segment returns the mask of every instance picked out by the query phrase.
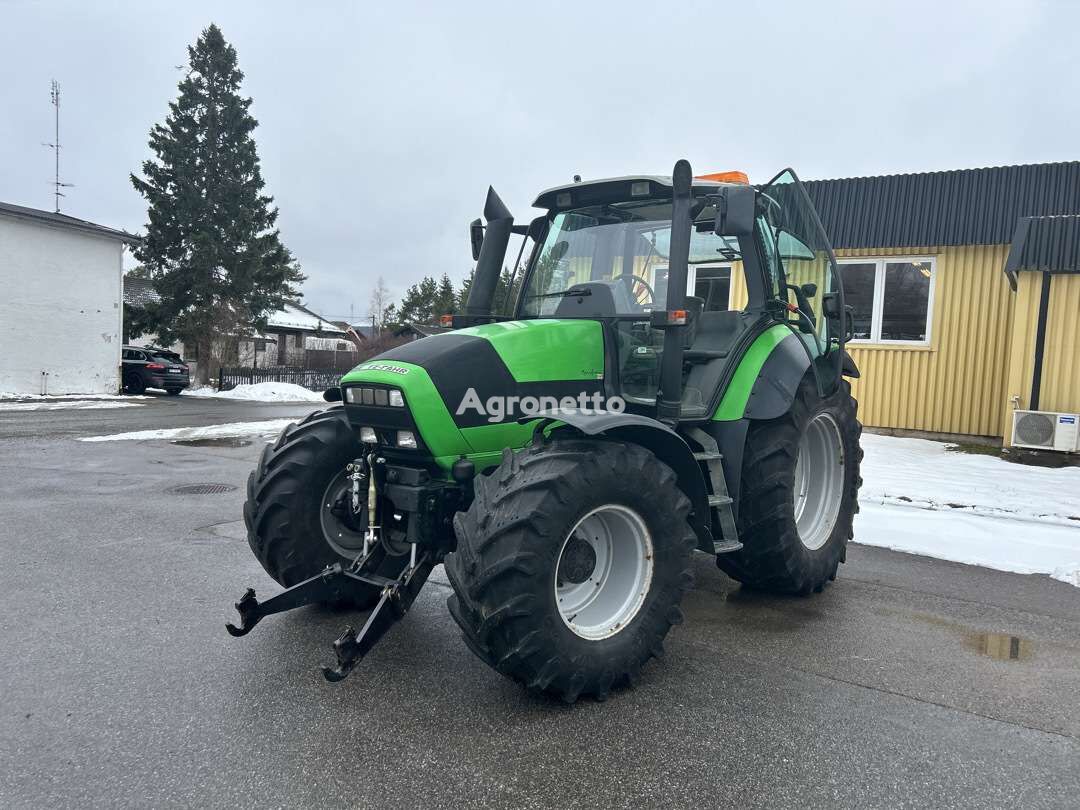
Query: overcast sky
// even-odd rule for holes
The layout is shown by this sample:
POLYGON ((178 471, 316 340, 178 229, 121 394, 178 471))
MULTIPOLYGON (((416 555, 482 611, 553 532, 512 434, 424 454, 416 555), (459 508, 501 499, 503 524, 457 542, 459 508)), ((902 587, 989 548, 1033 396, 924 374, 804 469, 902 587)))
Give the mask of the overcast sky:
POLYGON ((741 168, 757 183, 788 164, 806 179, 1076 159, 1080 156, 1080 3, 768 2, 467 3, 39 2, 0 1, 0 200, 51 210, 52 153, 40 143, 52 140, 51 78, 61 81, 62 179, 75 184, 62 204, 64 213, 136 232, 145 222, 145 205, 127 178, 148 157, 147 134, 176 95, 187 47, 212 20, 236 48, 259 126, 255 133, 269 192, 276 196, 283 238, 307 272, 306 302, 327 317, 366 316, 372 281, 382 274, 396 296, 426 273, 461 279, 471 268, 466 223, 480 212, 487 185, 492 183, 521 222, 532 218, 535 192, 571 179, 635 173, 669 174, 675 159, 688 157, 697 173, 741 168))

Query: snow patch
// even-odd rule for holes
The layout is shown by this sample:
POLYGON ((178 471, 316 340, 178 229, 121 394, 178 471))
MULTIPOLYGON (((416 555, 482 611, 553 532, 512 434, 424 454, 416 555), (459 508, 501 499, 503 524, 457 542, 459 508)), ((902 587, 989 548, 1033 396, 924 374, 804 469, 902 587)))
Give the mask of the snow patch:
POLYGON ((79 401, 71 400, 62 402, 37 401, 29 402, 0 402, 0 412, 52 410, 108 409, 142 407, 141 404, 119 401, 79 401))
POLYGON ((79 441, 92 442, 166 440, 182 440, 212 438, 228 438, 248 436, 262 436, 271 437, 276 435, 296 419, 278 419, 249 422, 239 422, 197 427, 174 428, 147 430, 100 436, 82 437, 79 441))
POLYGON ((861 438, 865 456, 861 468, 864 481, 859 497, 861 510, 855 521, 855 542, 1005 571, 1044 574, 1080 586, 1080 467, 1052 469, 1017 464, 993 457, 948 451, 944 442, 866 434, 861 438))
POLYGON ((30 402, 44 402, 78 400, 119 400, 150 399, 151 397, 139 395, 105 394, 63 394, 35 395, 19 394, 7 392, 0 392, 0 401, 11 400, 30 402))
POLYGON ((930 510, 963 511, 986 516, 1055 523, 1080 527, 1076 518, 1080 516, 1080 467, 1046 468, 1010 462, 996 457, 947 450, 947 443, 919 439, 863 434, 861 441, 865 456, 861 468, 864 483, 860 493, 860 502, 912 506, 930 510))
POLYGON ((239 385, 228 391, 219 391, 212 388, 202 388, 186 391, 185 395, 191 397, 201 397, 263 402, 324 402, 322 394, 314 392, 295 384, 279 382, 263 382, 263 383, 239 385))
POLYGON ((1061 566, 1055 569, 1051 574, 1052 578, 1080 588, 1080 562, 1072 566, 1061 566))

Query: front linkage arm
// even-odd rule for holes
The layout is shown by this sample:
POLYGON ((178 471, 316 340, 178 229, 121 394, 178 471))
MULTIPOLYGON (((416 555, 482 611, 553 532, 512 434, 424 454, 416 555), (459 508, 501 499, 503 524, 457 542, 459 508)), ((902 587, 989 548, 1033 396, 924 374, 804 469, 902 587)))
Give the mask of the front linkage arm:
POLYGON ((317 602, 342 601, 373 588, 379 589, 382 595, 358 634, 350 626, 333 644, 338 665, 321 669, 327 681, 335 682, 344 679, 396 621, 405 615, 431 572, 435 564, 430 551, 414 555, 409 564, 395 580, 373 573, 387 554, 381 544, 377 544, 346 568, 338 564, 331 565, 319 573, 261 602, 256 598, 254 590, 249 588, 236 606, 240 616, 240 627, 228 623, 225 628, 235 637, 246 635, 263 617, 317 602))

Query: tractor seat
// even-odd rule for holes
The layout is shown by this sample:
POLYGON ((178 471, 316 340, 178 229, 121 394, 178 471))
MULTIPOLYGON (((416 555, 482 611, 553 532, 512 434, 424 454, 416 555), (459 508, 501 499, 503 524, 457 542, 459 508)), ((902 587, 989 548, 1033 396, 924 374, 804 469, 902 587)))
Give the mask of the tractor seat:
POLYGON ((734 344, 746 327, 746 312, 725 310, 725 311, 702 312, 697 319, 698 323, 693 342, 685 354, 685 359, 703 361, 726 357, 734 344))
POLYGON ((589 281, 575 284, 566 292, 581 292, 577 295, 565 295, 558 301, 553 317, 611 317, 619 313, 629 313, 642 309, 632 299, 626 285, 618 281, 589 281))

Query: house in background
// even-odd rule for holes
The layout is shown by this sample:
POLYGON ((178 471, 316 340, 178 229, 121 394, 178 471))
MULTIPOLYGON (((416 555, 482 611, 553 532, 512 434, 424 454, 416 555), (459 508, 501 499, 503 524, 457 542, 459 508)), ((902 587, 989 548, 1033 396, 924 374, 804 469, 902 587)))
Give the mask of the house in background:
POLYGON ((347 364, 358 349, 341 326, 322 317, 300 304, 288 303, 268 317, 266 327, 261 333, 250 338, 240 338, 237 354, 237 364, 242 367, 261 367, 277 366, 305 368, 347 364))
MULTIPOLYGON (((300 304, 287 303, 280 310, 269 314, 265 330, 249 335, 223 338, 214 349, 215 356, 226 366, 269 368, 273 367, 316 368, 347 366, 357 351, 357 347, 341 326, 322 317, 300 304)), ((124 281, 124 304, 126 308, 142 308, 161 299, 150 280, 125 276, 124 281)), ((183 356, 193 368, 193 374, 199 360, 195 346, 177 343, 167 348, 183 356)), ((162 346, 155 334, 146 334, 134 339, 125 334, 125 343, 138 346, 162 346)))
POLYGON ((124 345, 165 348, 180 355, 184 355, 184 347, 182 343, 177 342, 171 345, 164 345, 155 333, 145 333, 137 337, 131 337, 128 328, 129 316, 135 311, 144 309, 150 304, 160 302, 160 296, 154 288, 152 280, 125 275, 123 281, 124 325, 123 341, 124 345))
POLYGON ((0 202, 0 392, 18 394, 115 393, 119 391, 122 335, 122 257, 124 246, 138 242, 134 235, 61 214, 0 202))
MULTIPOLYGON (((125 314, 129 315, 134 311, 145 310, 148 305, 160 302, 160 296, 155 289, 151 279, 133 277, 126 274, 123 279, 123 299, 125 314)), ((145 341, 132 345, 152 345, 152 341, 146 341, 146 337, 132 338, 128 332, 127 325, 127 318, 125 318, 123 340, 124 344, 131 344, 135 341, 145 341)))
POLYGON ((436 326, 424 324, 412 323, 408 323, 400 326, 392 332, 395 337, 408 341, 412 341, 435 335, 441 334, 453 331, 451 327, 436 326))
POLYGON ((847 303, 855 308, 856 339, 847 345, 863 376, 852 383, 863 423, 878 428, 993 438, 1010 445, 1014 408, 1080 413, 1080 161, 806 182, 838 257, 847 303))

